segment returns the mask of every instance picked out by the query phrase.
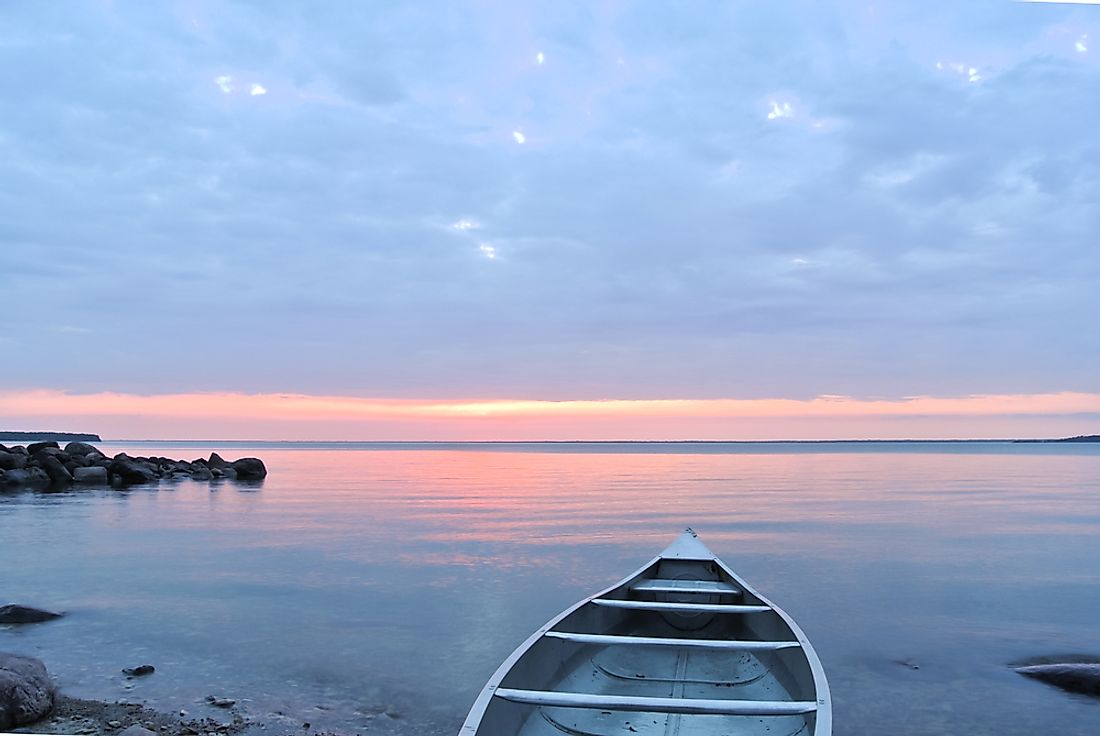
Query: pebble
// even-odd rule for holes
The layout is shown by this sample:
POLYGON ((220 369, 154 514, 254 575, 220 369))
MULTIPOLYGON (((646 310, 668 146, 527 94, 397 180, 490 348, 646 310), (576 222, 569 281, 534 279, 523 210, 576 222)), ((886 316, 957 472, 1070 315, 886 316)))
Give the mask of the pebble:
POLYGON ((111 720, 106 723, 109 728, 116 729, 121 727, 121 722, 117 720, 111 720))

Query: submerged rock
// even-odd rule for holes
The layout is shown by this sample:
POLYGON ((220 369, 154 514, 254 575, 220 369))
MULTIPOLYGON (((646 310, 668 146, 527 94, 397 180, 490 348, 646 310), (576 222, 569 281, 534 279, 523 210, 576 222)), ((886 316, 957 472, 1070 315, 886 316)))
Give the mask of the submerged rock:
POLYGON ((0 730, 6 730, 33 723, 47 716, 53 708, 54 688, 43 663, 35 658, 0 652, 0 730))
POLYGON ((155 732, 148 729, 141 725, 135 723, 120 732, 118 736, 156 736, 155 732))
POLYGON ((155 667, 152 665, 145 664, 130 668, 125 668, 121 671, 128 676, 133 677, 143 676, 151 674, 155 672, 155 667))
POLYGON ((1100 697, 1100 663, 1090 662, 1068 662, 1062 663, 1035 664, 1015 667, 1015 671, 1020 674, 1060 688, 1066 691, 1100 697))
POLYGON ((62 614, 17 604, 0 605, 0 624, 22 624, 43 622, 59 618, 62 614))

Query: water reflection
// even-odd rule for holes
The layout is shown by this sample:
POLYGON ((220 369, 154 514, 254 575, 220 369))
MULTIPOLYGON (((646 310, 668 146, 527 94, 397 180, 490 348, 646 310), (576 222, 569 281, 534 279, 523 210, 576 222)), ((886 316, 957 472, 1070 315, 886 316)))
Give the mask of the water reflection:
MULTIPOLYGON (((568 604, 629 572, 658 551, 683 525, 697 527, 714 550, 799 620, 822 655, 834 690, 838 733, 1028 732, 1093 733, 1097 708, 1012 674, 1004 664, 1034 654, 1100 648, 1093 613, 1100 608, 1100 503, 1100 455, 1091 450, 1008 446, 979 452, 882 451, 645 452, 563 451, 440 449, 256 449, 271 471, 262 487, 183 481, 154 488, 0 495, 0 566, 6 598, 69 611, 70 616, 46 627, 0 630, 0 648, 39 652, 67 690, 93 697, 143 697, 163 707, 195 709, 209 691, 238 697, 257 714, 280 709, 322 727, 452 734, 487 675, 530 631, 568 604), (118 671, 141 661, 157 664, 155 677, 127 683, 118 671), (380 704, 404 713, 393 723, 377 715, 380 704), (918 661, 919 671, 895 662, 918 661)), ((140 450, 171 455, 171 447, 140 450)))

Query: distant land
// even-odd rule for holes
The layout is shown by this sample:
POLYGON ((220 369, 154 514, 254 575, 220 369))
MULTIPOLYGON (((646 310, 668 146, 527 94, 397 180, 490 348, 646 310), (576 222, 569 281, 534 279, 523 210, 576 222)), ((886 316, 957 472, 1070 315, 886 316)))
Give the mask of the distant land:
POLYGON ((1015 440, 1015 442, 1024 443, 1100 443, 1100 435, 1082 435, 1067 438, 1053 439, 1025 439, 1015 440))
POLYGON ((28 432, 6 431, 0 430, 0 440, 41 441, 55 441, 60 442, 81 441, 85 442, 94 441, 102 441, 99 434, 58 432, 28 432))

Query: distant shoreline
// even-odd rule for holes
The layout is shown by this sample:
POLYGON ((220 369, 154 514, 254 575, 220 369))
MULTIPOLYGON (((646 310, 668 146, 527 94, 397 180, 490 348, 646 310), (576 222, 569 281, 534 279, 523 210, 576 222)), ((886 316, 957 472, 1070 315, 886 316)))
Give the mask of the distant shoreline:
POLYGON ((98 434, 61 432, 31 432, 9 431, 0 431, 0 442, 4 441, 37 442, 43 441, 70 442, 101 442, 102 440, 98 434))

